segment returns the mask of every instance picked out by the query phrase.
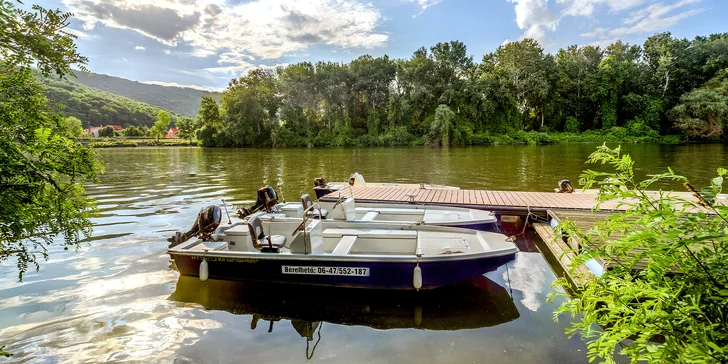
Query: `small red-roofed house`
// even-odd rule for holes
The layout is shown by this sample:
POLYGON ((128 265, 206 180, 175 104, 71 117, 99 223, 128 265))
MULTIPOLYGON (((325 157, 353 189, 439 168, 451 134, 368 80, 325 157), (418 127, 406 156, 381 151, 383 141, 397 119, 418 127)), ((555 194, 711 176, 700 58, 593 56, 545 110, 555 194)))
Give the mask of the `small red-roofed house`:
POLYGON ((179 130, 175 127, 172 128, 171 127, 167 133, 166 133, 164 137, 167 138, 172 138, 176 136, 179 132, 179 130))

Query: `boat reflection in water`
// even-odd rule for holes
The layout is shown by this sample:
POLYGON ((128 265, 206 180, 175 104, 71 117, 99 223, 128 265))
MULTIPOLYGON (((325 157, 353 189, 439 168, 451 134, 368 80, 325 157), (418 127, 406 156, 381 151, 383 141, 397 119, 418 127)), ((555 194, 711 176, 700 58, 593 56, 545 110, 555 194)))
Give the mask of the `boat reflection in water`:
POLYGON ((301 337, 306 339, 306 356, 310 359, 317 343, 321 338, 321 330, 324 322, 342 325, 366 326, 380 330, 397 329, 449 330, 474 329, 493 326, 512 321, 519 317, 519 312, 506 289, 483 276, 431 291, 412 292, 406 291, 379 291, 287 285, 265 285, 243 282, 216 280, 201 281, 196 277, 180 276, 175 292, 168 298, 173 301, 198 304, 209 310, 221 310, 240 315, 252 315, 251 329, 255 329, 262 321, 268 321, 268 331, 272 333, 274 321, 290 320, 292 325, 301 337))

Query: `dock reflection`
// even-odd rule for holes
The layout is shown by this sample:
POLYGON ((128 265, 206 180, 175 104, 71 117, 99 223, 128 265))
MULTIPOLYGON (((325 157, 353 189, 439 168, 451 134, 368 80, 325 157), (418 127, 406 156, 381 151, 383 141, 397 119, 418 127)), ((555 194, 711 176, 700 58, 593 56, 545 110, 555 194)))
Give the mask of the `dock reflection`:
POLYGON ((413 292, 356 290, 298 286, 264 285, 239 282, 211 280, 202 283, 198 278, 180 276, 175 292, 168 298, 173 301, 198 304, 209 310, 221 310, 240 315, 252 315, 251 329, 255 329, 261 319, 269 321, 271 330, 273 321, 289 320, 301 335, 310 339, 313 331, 321 321, 342 325, 366 326, 381 330, 410 328, 428 330, 456 330, 489 327, 512 321, 519 317, 519 312, 506 289, 483 276, 451 286, 431 291, 413 292))

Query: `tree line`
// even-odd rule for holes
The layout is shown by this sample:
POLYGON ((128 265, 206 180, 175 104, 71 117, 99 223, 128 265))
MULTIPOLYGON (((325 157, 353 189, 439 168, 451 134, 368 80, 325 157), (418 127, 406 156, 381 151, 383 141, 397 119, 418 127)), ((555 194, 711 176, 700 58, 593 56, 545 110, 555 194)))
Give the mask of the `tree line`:
POLYGON ((292 147, 296 146, 457 145, 489 144, 501 136, 524 137, 546 142, 556 132, 571 133, 573 139, 585 134, 597 139, 609 137, 626 138, 632 136, 659 139, 660 135, 678 134, 689 139, 717 139, 724 133, 728 112, 728 33, 697 37, 692 40, 673 38, 670 33, 659 33, 648 38, 642 46, 617 41, 603 49, 597 46, 571 46, 549 55, 534 39, 506 43, 476 63, 463 42, 453 41, 419 49, 408 59, 362 56, 348 63, 322 62, 303 62, 273 69, 257 69, 231 81, 219 101, 203 96, 199 116, 199 141, 206 146, 263 146, 292 147))

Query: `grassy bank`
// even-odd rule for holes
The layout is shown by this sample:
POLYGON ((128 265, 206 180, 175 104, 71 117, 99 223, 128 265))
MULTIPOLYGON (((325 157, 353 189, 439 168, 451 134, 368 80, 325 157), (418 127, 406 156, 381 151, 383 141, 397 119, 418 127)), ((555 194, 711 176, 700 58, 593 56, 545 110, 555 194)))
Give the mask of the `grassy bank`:
POLYGON ((130 147, 159 146, 197 146, 196 142, 191 143, 187 140, 171 139, 161 139, 157 141, 154 139, 133 139, 111 138, 100 138, 102 139, 87 140, 89 139, 81 140, 81 143, 86 144, 90 147, 95 148, 111 148, 130 147))
MULTIPOLYGON (((609 142, 630 143, 654 143, 675 144, 683 141, 679 135, 660 135, 656 131, 650 130, 639 132, 621 127, 614 127, 608 130, 601 130, 587 131, 580 133, 519 131, 502 134, 486 133, 474 133, 469 130, 455 130, 450 137, 450 145, 457 146, 520 145, 538 145, 564 143, 609 142)), ((323 131, 313 138, 307 138, 290 134, 274 133, 273 138, 273 147, 368 147, 391 146, 416 146, 439 145, 433 143, 427 135, 419 137, 412 135, 403 127, 395 127, 380 135, 367 135, 353 136, 349 133, 337 131, 329 132, 323 131)))
MULTIPOLYGON (((603 142, 624 143, 645 143, 676 144, 684 142, 680 135, 661 135, 653 131, 646 133, 631 133, 628 129, 620 127, 614 127, 607 131, 600 130, 578 133, 523 131, 513 132, 505 134, 475 133, 462 132, 453 134, 451 145, 456 146, 524 145, 540 145, 564 143, 599 143, 603 142)), ((403 128, 395 128, 383 134, 375 136, 370 135, 352 136, 345 133, 333 133, 321 132, 314 139, 290 135, 284 137, 276 136, 274 147, 375 147, 398 146, 435 146, 426 136, 418 138, 409 133, 403 128)), ((197 141, 190 142, 177 139, 160 139, 114 138, 103 138, 92 140, 81 140, 94 148, 138 147, 149 146, 197 146, 197 141)), ((271 147, 271 145, 263 145, 260 147, 271 147)))

